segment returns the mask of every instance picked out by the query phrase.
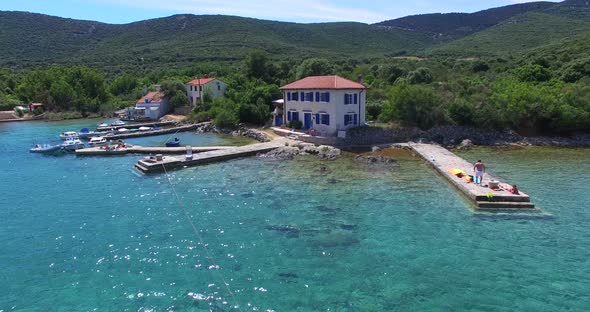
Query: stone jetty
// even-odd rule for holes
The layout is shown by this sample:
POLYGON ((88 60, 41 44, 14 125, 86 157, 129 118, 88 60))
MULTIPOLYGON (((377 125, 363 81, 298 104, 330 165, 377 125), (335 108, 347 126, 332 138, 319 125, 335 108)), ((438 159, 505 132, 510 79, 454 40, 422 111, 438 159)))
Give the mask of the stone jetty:
POLYGON ((498 210, 535 210, 535 206, 530 200, 529 196, 521 191, 517 194, 513 194, 505 189, 512 186, 502 182, 497 178, 486 173, 483 184, 489 184, 490 181, 497 181, 500 187, 499 189, 492 189, 472 183, 468 183, 462 178, 456 176, 449 172, 452 169, 460 169, 467 173, 473 172, 473 165, 467 161, 444 148, 438 145, 432 144, 426 144, 410 143, 409 147, 419 155, 461 192, 467 197, 473 201, 478 210, 487 210, 491 211, 498 210))
POLYGON ((290 140, 284 139, 278 139, 270 142, 253 144, 225 149, 205 152, 194 155, 189 154, 182 156, 167 156, 147 157, 138 161, 135 165, 136 168, 145 174, 156 173, 174 169, 201 165, 210 163, 254 155, 267 152, 285 145, 290 140))

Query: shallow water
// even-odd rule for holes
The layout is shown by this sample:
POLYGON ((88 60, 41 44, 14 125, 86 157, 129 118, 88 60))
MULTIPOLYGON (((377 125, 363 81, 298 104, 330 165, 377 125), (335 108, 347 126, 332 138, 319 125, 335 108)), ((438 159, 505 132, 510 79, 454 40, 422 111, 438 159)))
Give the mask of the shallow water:
MULTIPOLYGON (((349 157, 327 164, 308 158, 282 162, 248 158, 145 177, 131 169, 138 156, 77 158, 72 155, 56 157, 27 153, 31 144, 52 138, 61 131, 80 128, 89 122, 0 124, 2 186, 5 195, 0 205, 0 310, 37 311, 53 310, 196 311, 406 311, 421 310, 526 311, 589 310, 588 284, 590 280, 590 235, 587 185, 581 181, 590 181, 589 149, 533 148, 511 150, 481 149, 461 154, 471 161, 482 158, 492 173, 518 186, 533 197, 535 203, 554 216, 549 218, 478 217, 471 212, 469 203, 419 159, 404 157, 399 168, 382 170, 360 166, 349 157), (319 170, 321 164, 328 167, 327 173, 319 170)), ((191 144, 222 145, 236 143, 213 135, 197 135, 191 144)))

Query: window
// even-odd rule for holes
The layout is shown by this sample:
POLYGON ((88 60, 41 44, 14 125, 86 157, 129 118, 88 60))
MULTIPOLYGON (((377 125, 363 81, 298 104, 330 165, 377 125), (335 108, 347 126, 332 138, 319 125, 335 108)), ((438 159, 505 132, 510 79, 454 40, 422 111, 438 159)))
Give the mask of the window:
POLYGON ((299 112, 295 111, 288 111, 287 114, 287 121, 299 121, 299 112))
POLYGON ((303 102, 305 101, 305 94, 304 92, 300 92, 300 101, 303 102))
POLYGON ((345 94, 344 97, 344 103, 345 105, 354 104, 358 104, 358 94, 354 93, 356 94, 345 94))
POLYGON ((322 92, 320 95, 320 101, 323 102, 330 102, 330 93, 328 92, 322 92))
POLYGON ((316 113, 316 124, 329 125, 330 125, 330 118, 329 114, 325 113, 316 113))
POLYGON ((299 96, 298 92, 293 92, 292 94, 291 92, 291 97, 292 101, 298 101, 299 99, 298 94, 299 96))
POLYGON ((218 83, 217 88, 217 90, 220 91, 221 89, 221 87, 218 83))
POLYGON ((199 86, 199 91, 202 91, 202 86, 199 86))
POLYGON ((348 113, 344 115, 344 124, 345 126, 352 125, 357 125, 358 121, 357 114, 355 113, 348 113))
POLYGON ((309 92, 305 94, 305 100, 309 102, 313 102, 314 97, 314 93, 313 92, 309 92))

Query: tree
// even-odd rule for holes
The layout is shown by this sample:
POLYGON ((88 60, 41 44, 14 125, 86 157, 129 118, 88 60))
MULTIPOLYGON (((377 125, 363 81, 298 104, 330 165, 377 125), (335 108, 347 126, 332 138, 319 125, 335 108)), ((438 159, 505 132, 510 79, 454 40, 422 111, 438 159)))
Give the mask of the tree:
POLYGON ((296 79, 301 79, 305 77, 310 76, 330 75, 335 73, 334 67, 328 60, 320 58, 311 58, 303 61, 297 68, 296 75, 296 79))
POLYGON ((246 75, 249 78, 255 78, 267 81, 266 80, 269 78, 269 64, 267 56, 265 53, 259 50, 254 50, 247 55, 245 59, 246 75))
POLYGON ((425 84, 430 83, 434 80, 433 79, 432 73, 430 69, 425 67, 420 67, 415 70, 410 72, 407 76, 408 81, 412 84, 425 84))
POLYGON ((440 105, 440 100, 431 88, 424 86, 410 85, 406 83, 400 83, 395 85, 390 90, 386 102, 384 103, 383 110, 380 116, 380 120, 387 122, 395 120, 401 121, 404 125, 411 126, 416 126, 426 130, 434 126, 445 122, 445 115, 440 105))
POLYGON ((534 64, 528 64, 516 68, 512 71, 513 75, 519 80, 523 82, 543 82, 547 81, 551 79, 551 74, 549 70, 545 68, 540 65, 534 64))
POLYGON ((382 65, 378 70, 378 77, 383 80, 389 84, 394 84, 397 79, 406 75, 406 71, 399 67, 395 65, 391 64, 386 64, 388 65, 382 65))
POLYGON ((109 87, 110 93, 116 96, 127 95, 133 93, 137 89, 139 85, 137 77, 127 73, 117 76, 112 82, 109 87))

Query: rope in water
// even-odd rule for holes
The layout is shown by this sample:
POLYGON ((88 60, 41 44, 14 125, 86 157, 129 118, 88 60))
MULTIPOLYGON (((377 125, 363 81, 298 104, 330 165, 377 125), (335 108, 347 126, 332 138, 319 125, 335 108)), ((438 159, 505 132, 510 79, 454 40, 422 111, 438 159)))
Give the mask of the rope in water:
MULTIPOLYGON (((207 256, 207 258, 212 265, 216 264, 214 259, 203 238, 199 233, 191 217, 179 196, 167 170, 166 169, 164 164, 162 162, 162 167, 166 176, 168 182, 173 192, 173 195, 178 205, 181 209, 184 215, 191 227, 196 237, 197 237, 207 256)), ((226 290, 231 297, 235 303, 238 303, 235 307, 242 312, 242 309, 237 300, 234 293, 230 287, 225 277, 221 271, 217 270, 220 278, 223 283, 226 290)))

